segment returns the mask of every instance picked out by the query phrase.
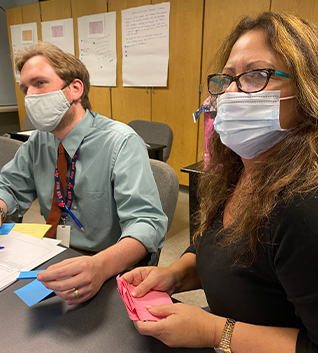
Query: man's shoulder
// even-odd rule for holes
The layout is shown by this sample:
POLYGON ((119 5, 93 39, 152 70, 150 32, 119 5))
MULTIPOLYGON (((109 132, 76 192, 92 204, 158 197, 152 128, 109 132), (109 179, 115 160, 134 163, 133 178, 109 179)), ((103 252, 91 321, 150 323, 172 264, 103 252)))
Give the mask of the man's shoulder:
POLYGON ((98 130, 106 132, 110 132, 121 135, 125 136, 131 134, 136 135, 135 131, 126 124, 112 119, 105 116, 99 114, 95 112, 91 112, 94 118, 93 125, 92 123, 92 128, 98 129, 98 130))

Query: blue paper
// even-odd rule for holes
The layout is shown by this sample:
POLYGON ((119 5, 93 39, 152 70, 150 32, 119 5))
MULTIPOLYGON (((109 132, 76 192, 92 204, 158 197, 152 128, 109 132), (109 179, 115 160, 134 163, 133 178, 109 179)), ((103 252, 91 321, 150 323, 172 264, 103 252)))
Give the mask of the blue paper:
POLYGON ((45 298, 53 292, 53 290, 50 290, 45 287, 42 283, 37 280, 35 280, 23 287, 13 292, 17 295, 30 307, 39 302, 45 298))
POLYGON ((30 279, 36 279, 37 277, 37 273, 45 271, 43 270, 38 270, 36 271, 21 271, 18 278, 17 279, 17 280, 30 279))
POLYGON ((0 235, 6 235, 10 232, 13 227, 14 227, 15 223, 5 223, 1 225, 0 230, 0 235))

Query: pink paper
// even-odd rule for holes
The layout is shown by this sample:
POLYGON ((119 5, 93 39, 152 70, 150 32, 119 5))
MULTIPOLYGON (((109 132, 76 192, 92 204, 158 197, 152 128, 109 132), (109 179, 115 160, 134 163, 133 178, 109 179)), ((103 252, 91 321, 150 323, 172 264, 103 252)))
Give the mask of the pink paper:
POLYGON ((172 301, 170 297, 167 293, 158 291, 151 291, 146 294, 140 298, 135 298, 131 296, 131 293, 135 287, 124 280, 119 278, 119 274, 116 278, 119 292, 122 299, 125 305, 129 316, 131 320, 150 321, 157 321, 161 319, 153 315, 146 309, 147 305, 155 306, 168 304, 172 304, 172 301))

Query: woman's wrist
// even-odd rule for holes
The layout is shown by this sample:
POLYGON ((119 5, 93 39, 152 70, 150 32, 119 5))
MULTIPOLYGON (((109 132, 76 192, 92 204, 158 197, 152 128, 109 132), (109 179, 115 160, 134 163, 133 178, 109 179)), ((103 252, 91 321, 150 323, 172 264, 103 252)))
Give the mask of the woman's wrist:
POLYGON ((186 253, 177 261, 171 264, 168 268, 173 273, 175 280, 175 288, 174 292, 179 292, 201 288, 201 284, 196 267, 196 258, 195 254, 191 253, 186 253))

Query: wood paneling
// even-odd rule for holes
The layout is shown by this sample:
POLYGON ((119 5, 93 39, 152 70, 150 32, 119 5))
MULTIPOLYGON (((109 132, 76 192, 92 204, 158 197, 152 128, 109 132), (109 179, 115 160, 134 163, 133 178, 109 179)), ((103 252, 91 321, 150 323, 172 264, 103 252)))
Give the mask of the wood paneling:
MULTIPOLYGON (((174 135, 172 150, 168 162, 177 173, 181 184, 188 184, 188 174, 180 172, 181 168, 196 162, 197 150, 197 141, 198 125, 194 124, 192 114, 198 107, 199 103, 199 89, 201 70, 201 56, 202 40, 203 18, 203 0, 170 0, 170 7, 169 59, 168 86, 165 88, 154 88, 152 96, 152 120, 166 123, 172 128, 174 135)), ((160 0, 153 0, 152 3, 160 3, 160 0)))
MULTIPOLYGON (((74 20, 74 30, 75 52, 77 57, 79 57, 78 37, 78 33, 77 18, 84 16, 107 12, 107 5, 105 0, 96 0, 92 1, 82 0, 71 0, 72 16, 74 20)), ((91 86, 89 94, 89 98, 91 102, 92 107, 92 111, 95 111, 105 116, 111 117, 111 97, 109 88, 105 87, 91 86)))
POLYGON ((279 11, 279 12, 283 11, 293 13, 308 20, 313 22, 318 23, 318 0, 300 0, 296 1, 286 0, 272 0, 271 9, 273 11, 279 11))
MULTIPOLYGON (((252 16, 264 11, 269 11, 270 7, 270 0, 243 0, 231 1, 205 0, 203 40, 202 63, 202 79, 201 77, 202 86, 201 103, 209 95, 207 89, 206 80, 207 74, 214 73, 213 66, 213 59, 215 56, 222 43, 233 27, 238 23, 240 19, 247 15, 252 16)), ((198 159, 199 160, 203 160, 204 136, 203 118, 200 118, 199 125, 198 159)))
POLYGON ((152 2, 149 0, 108 0, 108 8, 109 12, 116 11, 116 35, 117 57, 117 87, 113 87, 111 91, 112 109, 112 119, 127 123, 132 120, 138 119, 147 120, 151 120, 151 88, 145 88, 123 87, 122 78, 122 61, 121 18, 121 10, 139 6, 148 5, 152 2))
POLYGON ((69 0, 55 0, 51 1, 48 1, 40 2, 41 14, 42 21, 51 21, 65 19, 70 18, 72 17, 71 6, 71 1, 69 0))

